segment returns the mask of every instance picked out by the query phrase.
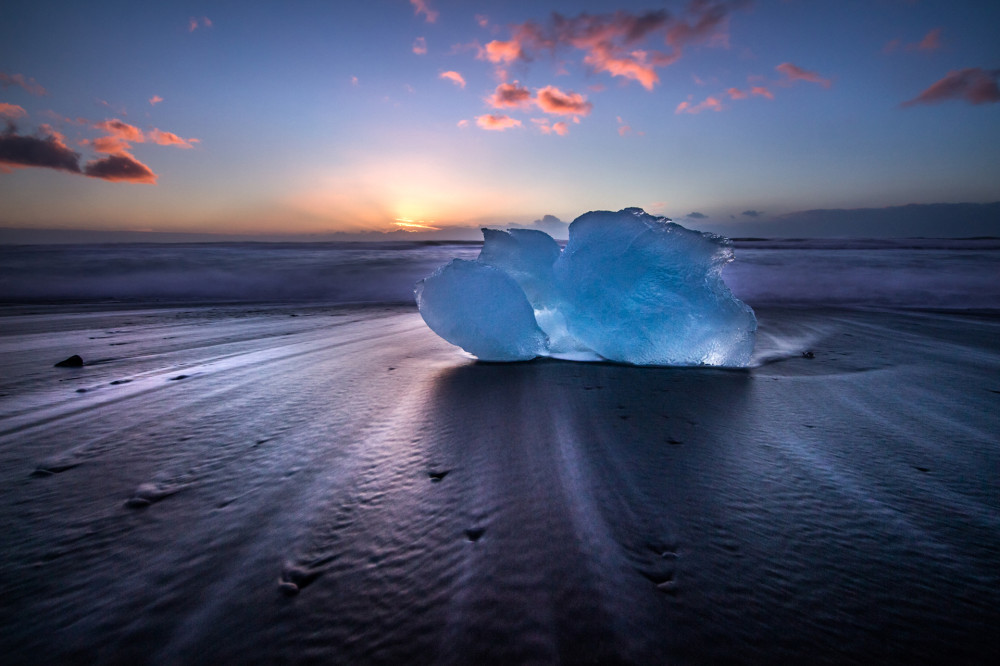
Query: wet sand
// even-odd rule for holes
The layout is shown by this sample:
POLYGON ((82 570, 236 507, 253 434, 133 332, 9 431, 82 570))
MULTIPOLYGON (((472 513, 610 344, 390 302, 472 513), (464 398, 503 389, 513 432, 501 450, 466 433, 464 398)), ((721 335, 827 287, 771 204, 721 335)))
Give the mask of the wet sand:
POLYGON ((1000 652, 1000 321, 997 314, 757 308, 761 331, 752 369, 648 368, 546 361, 505 365, 477 363, 429 332, 412 307, 128 307, 18 306, 0 310, 0 651, 6 663, 736 663, 985 663, 1000 652), (51 367, 73 353, 84 357, 83 368, 51 367))

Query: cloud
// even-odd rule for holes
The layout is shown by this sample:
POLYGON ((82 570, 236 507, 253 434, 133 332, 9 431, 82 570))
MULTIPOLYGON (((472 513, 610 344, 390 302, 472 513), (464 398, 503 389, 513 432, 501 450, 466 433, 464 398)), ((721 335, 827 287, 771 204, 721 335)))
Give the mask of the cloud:
POLYGON ((962 99, 974 105, 1000 102, 1000 90, 996 81, 1000 76, 1000 70, 984 70, 978 67, 951 71, 943 78, 933 84, 914 99, 903 102, 901 106, 906 107, 922 104, 932 104, 951 99, 962 99))
POLYGON ((547 113, 559 115, 585 116, 589 114, 593 106, 582 94, 570 92, 564 92, 553 86, 549 85, 537 91, 536 101, 540 109, 547 113))
POLYGON ((19 86, 32 95, 43 96, 47 94, 46 89, 40 85, 32 78, 26 79, 23 74, 18 73, 12 74, 8 74, 4 72, 0 72, 0 84, 5 89, 12 85, 19 86))
POLYGON ((708 216, 702 213, 698 212, 690 212, 686 217, 690 219, 706 219, 708 216))
POLYGON ((703 101, 693 105, 688 101, 681 102, 675 109, 675 114, 687 113, 688 114, 698 114, 705 110, 720 111, 724 108, 718 98, 710 96, 703 101))
POLYGON ((619 125, 617 129, 619 135, 623 137, 632 131, 631 126, 624 121, 621 116, 617 116, 616 121, 619 125))
POLYGON ((476 122, 479 127, 486 130, 503 131, 515 127, 519 127, 522 125, 521 121, 505 115, 486 114, 476 117, 476 122))
POLYGON ((469 119, 462 119, 457 122, 457 126, 461 128, 463 128, 468 127, 469 123, 469 119))
POLYGON ((896 38, 891 40, 884 45, 883 49, 883 53, 891 53, 895 51, 899 48, 902 43, 900 39, 896 38))
POLYGON ((4 117, 10 119, 16 119, 28 115, 24 108, 18 105, 6 103, 0 103, 0 117, 4 117))
POLYGON ((143 164, 128 153, 122 153, 87 162, 83 171, 84 175, 114 182, 126 182, 148 184, 156 184, 157 176, 149 167, 143 164))
POLYGON ((12 124, 8 124, 7 128, 0 136, 0 170, 9 171, 15 168, 40 167, 75 173, 80 173, 79 161, 80 155, 65 144, 63 136, 47 127, 37 136, 24 136, 16 133, 16 129, 12 124))
POLYGON ((743 236, 751 235, 775 238, 882 238, 886 237, 909 238, 955 238, 997 235, 997 221, 1000 217, 1000 202, 986 203, 956 203, 912 204, 879 208, 845 209, 823 209, 791 212, 755 222, 748 220, 725 222, 712 229, 725 234, 743 236))
POLYGON ((108 154, 126 153, 129 149, 131 143, 140 143, 145 141, 144 133, 136 127, 117 119, 113 119, 96 123, 93 127, 105 131, 107 135, 88 141, 87 144, 92 146, 96 152, 108 154))
POLYGON ((477 56, 480 59, 484 59, 495 64, 507 64, 520 59, 528 59, 522 48, 520 42, 515 40, 505 41, 494 40, 486 44, 477 56))
POLYGON ((414 15, 418 15, 422 14, 425 16, 426 22, 431 23, 435 22, 439 14, 439 12, 430 8, 427 4, 426 0, 410 0, 410 2, 414 8, 414 15))
POLYGON ((412 49, 413 53, 419 55, 423 55, 427 53, 427 49, 426 40, 424 37, 417 37, 413 44, 412 49))
POLYGON ((440 74, 439 78, 445 79, 451 81, 460 87, 464 88, 466 84, 464 77, 459 73, 455 71, 445 71, 440 74))
POLYGON ((485 29, 489 27, 489 16, 482 14, 477 14, 475 17, 476 22, 480 27, 485 29))
POLYGON ((85 171, 86 175, 92 175, 110 180, 118 180, 135 182, 154 183, 156 176, 150 169, 138 161, 129 152, 132 143, 152 143, 163 146, 176 146, 182 148, 191 148, 200 140, 192 138, 185 139, 173 133, 154 128, 146 132, 117 118, 96 123, 92 127, 105 131, 106 135, 82 142, 92 147, 96 152, 113 156, 119 156, 126 159, 112 161, 98 160, 89 164, 96 164, 93 169, 94 173, 85 171))
POLYGON ((359 82, 359 78, 356 76, 351 75, 350 80, 351 84, 353 87, 357 87, 360 85, 359 82))
POLYGON ((146 134, 146 139, 153 143, 163 146, 176 146, 182 148, 193 148, 193 144, 201 141, 195 138, 185 139, 173 133, 160 130, 155 128, 146 134))
POLYGON ((919 50, 931 51, 938 50, 941 46, 941 41, 940 37, 942 30, 941 28, 936 28, 927 33, 927 35, 915 46, 919 50))
POLYGON ((734 100, 743 100, 753 96, 760 96, 774 100, 774 95, 765 86, 752 86, 749 91, 744 91, 734 87, 727 89, 726 93, 734 100))
POLYGON ((898 39, 894 39, 888 42, 883 48, 883 53, 892 53, 902 48, 908 51, 934 51, 942 48, 941 36, 942 28, 936 28, 931 30, 918 42, 903 45, 902 40, 898 39))
POLYGON ((165 100, 161 96, 157 95, 154 94, 153 97, 152 97, 148 100, 150 105, 154 106, 159 103, 160 103, 165 100))
MULTIPOLYGON (((142 132, 128 124, 116 120, 99 123, 113 133, 90 142, 100 152, 109 152, 113 147, 117 152, 88 162, 81 170, 80 154, 67 147, 64 136, 47 125, 40 126, 37 136, 26 136, 18 134, 11 123, 0 137, 0 171, 30 167, 47 168, 117 182, 156 184, 157 176, 151 169, 123 149, 136 136, 142 137, 142 132), (97 143, 102 140, 107 140, 99 149, 97 143)), ((154 130, 161 145, 175 145, 179 141, 188 145, 191 140, 183 140, 175 135, 154 130)))
POLYGON ((498 85, 494 93, 486 99, 487 103, 494 108, 500 109, 505 108, 517 108, 526 106, 531 103, 532 95, 528 89, 519 85, 517 81, 510 83, 502 83, 498 85))
POLYGON ((551 124, 548 118, 533 118, 531 122, 535 123, 541 133, 546 135, 553 134, 561 136, 569 135, 569 126, 565 121, 561 121, 551 124))
POLYGON ((188 29, 189 32, 193 32, 199 28, 211 28, 213 25, 212 21, 207 17, 203 16, 200 19, 195 17, 189 18, 188 29))
POLYGON ((519 60, 530 61, 532 52, 544 50, 552 52, 560 48, 571 48, 584 52, 583 62, 596 72, 635 81, 650 91, 660 81, 656 68, 670 66, 681 57, 683 48, 689 44, 702 42, 712 45, 728 45, 728 17, 732 11, 748 5, 747 0, 693 0, 683 17, 672 17, 666 10, 655 10, 637 14, 622 10, 611 13, 597 14, 584 13, 574 17, 566 17, 556 12, 544 25, 531 21, 511 26, 511 39, 490 41, 480 52, 480 58, 501 66, 519 60), (643 47, 643 42, 657 36, 667 50, 643 47))
POLYGON ((800 80, 819 84, 828 89, 833 84, 830 80, 822 77, 817 73, 812 71, 806 70, 788 61, 777 66, 775 69, 787 77, 787 82, 790 83, 800 80))
POLYGON ((741 215, 749 217, 756 218, 763 214, 762 212, 750 209, 752 210, 746 210, 741 213, 741 215))
POLYGON ((616 55, 616 51, 605 45, 595 45, 584 58, 584 63, 590 65, 596 72, 606 72, 613 76, 617 76, 636 81, 648 90, 652 90, 659 81, 659 77, 655 70, 656 65, 664 66, 671 64, 677 58, 661 54, 650 54, 646 51, 636 50, 625 56, 616 55))
POLYGON ((561 239, 567 239, 569 223, 563 221, 555 215, 547 214, 540 219, 536 219, 532 223, 524 225, 512 224, 509 228, 518 228, 537 229, 549 234, 554 238, 561 239))

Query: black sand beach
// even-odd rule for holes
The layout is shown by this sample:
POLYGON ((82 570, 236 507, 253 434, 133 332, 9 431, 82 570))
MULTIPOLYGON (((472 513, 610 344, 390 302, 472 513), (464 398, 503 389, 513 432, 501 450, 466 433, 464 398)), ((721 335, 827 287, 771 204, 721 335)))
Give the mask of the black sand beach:
POLYGON ((995 313, 756 308, 760 324, 754 367, 744 370, 646 368, 547 361, 503 365, 478 363, 432 334, 411 306, 299 307, 284 305, 183 307, 11 306, 0 312, 0 484, 0 653, 5 663, 991 663, 1000 651, 1000 320, 995 313), (53 368, 71 353, 83 356, 83 368, 53 368))

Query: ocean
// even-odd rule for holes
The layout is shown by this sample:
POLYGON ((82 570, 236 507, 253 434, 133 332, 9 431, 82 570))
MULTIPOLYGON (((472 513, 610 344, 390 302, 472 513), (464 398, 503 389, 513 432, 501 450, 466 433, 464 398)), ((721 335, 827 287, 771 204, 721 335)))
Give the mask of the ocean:
MULTIPOLYGON (((467 242, 404 242, 366 243, 328 242, 324 243, 192 243, 170 244, 0 245, 0 302, 233 302, 412 303, 414 283, 453 258, 475 259, 481 245, 467 242)), ((979 309, 1000 307, 1000 239, 940 239, 838 240, 735 240, 735 261, 724 270, 724 278, 737 297, 751 304, 848 305, 979 309)))
POLYGON ((1000 240, 987 240, 738 241, 724 278, 758 315, 757 345, 748 368, 652 367, 545 360, 515 363, 481 363, 429 331, 413 303, 413 284, 453 257, 475 258, 476 243, 377 243, 4 246, 0 250, 0 650, 4 664, 348 664, 670 663, 993 664, 1000 646, 1000 240), (73 367, 53 367, 73 354, 82 359, 73 367))

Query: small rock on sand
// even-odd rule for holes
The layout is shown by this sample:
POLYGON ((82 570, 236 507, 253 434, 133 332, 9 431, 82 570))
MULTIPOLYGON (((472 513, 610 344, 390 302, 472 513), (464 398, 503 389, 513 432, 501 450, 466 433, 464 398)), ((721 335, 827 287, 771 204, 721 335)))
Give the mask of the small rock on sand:
POLYGON ((83 367, 84 363, 82 358, 78 355, 73 355, 68 358, 56 363, 53 367, 76 368, 83 367))

